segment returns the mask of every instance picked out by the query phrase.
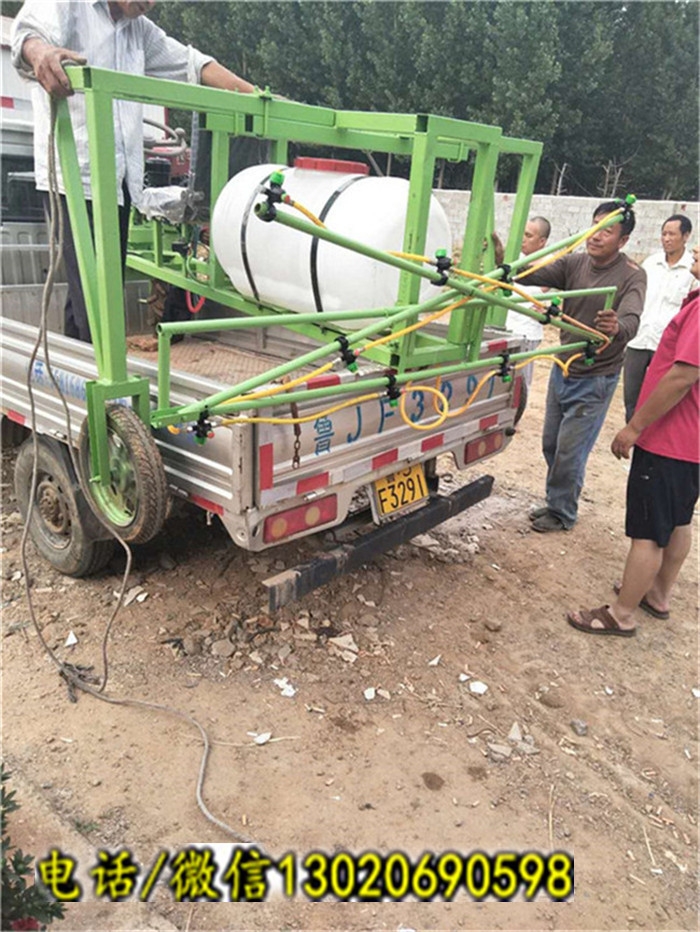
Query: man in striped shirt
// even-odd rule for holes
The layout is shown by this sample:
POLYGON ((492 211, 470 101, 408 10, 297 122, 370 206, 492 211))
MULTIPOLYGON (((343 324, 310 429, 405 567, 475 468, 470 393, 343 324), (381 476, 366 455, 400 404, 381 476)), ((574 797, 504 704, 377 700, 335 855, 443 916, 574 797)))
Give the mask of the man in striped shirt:
MULTIPOLYGON (((154 7, 156 0, 62 0, 58 2, 27 0, 13 23, 12 42, 13 64, 20 74, 38 82, 33 90, 35 175, 38 190, 48 192, 48 141, 50 125, 50 95, 60 98, 68 97, 83 187, 91 218, 91 187, 85 103, 83 95, 74 95, 62 63, 67 62, 137 74, 201 84, 226 90, 251 93, 254 87, 207 55, 172 38, 143 15, 154 7)), ((114 104, 114 124, 122 257, 125 258, 130 203, 138 205, 143 188, 143 107, 138 102, 118 100, 114 104)), ((74 246, 67 217, 65 198, 61 196, 61 204, 65 218, 64 262, 68 281, 68 294, 65 310, 65 334, 89 342, 91 338, 74 246)), ((58 188, 62 196, 66 193, 58 167, 58 188)))

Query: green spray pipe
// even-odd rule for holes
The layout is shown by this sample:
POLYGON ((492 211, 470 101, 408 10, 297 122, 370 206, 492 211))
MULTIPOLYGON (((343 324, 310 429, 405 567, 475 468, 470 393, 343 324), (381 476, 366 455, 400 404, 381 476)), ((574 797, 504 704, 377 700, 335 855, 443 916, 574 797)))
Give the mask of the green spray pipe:
MULTIPOLYGON (((387 375, 374 378, 359 380, 353 383, 345 383, 325 388, 301 390, 281 393, 273 398, 257 399, 247 402, 243 400, 209 409, 211 414, 221 414, 238 411, 286 405, 290 403, 301 403, 321 398, 367 390, 386 388, 391 380, 387 375)), ((393 381, 398 385, 404 385, 410 382, 419 383, 441 377, 501 366, 503 362, 503 356, 482 359, 471 363, 464 363, 393 375, 393 381)), ((507 356, 509 361, 515 363, 539 356, 585 349, 586 343, 564 345, 555 349, 548 348, 532 353, 523 352, 507 356)))
MULTIPOLYGON (((538 300, 550 300, 556 297, 561 299, 583 296, 614 295, 617 286, 609 286, 587 289, 578 289, 566 291, 552 290, 533 296, 538 300)), ((518 296, 515 301, 526 303, 529 299, 527 298, 521 298, 518 296)))
MULTIPOLYGON (((259 202, 254 209, 256 216, 267 222, 274 220, 286 226, 351 250, 404 271, 410 272, 437 284, 443 283, 442 273, 423 268, 415 263, 350 239, 327 228, 322 227, 277 208, 272 210, 266 202, 259 202)), ((510 264, 510 272, 516 271, 579 240, 588 231, 583 231, 531 255, 522 260, 518 260, 510 264)), ((622 214, 613 214, 599 225, 601 230, 622 221, 622 214)), ((500 267, 489 272, 484 273, 484 277, 500 280, 504 274, 504 269, 500 267)), ((462 292, 461 282, 450 275, 448 285, 462 292)))
MULTIPOLYGON (((179 410, 183 419, 197 416, 204 407, 210 408, 235 396, 249 392, 304 366, 309 365, 338 352, 338 347, 334 340, 333 344, 321 346, 287 363, 282 364, 266 372, 219 392, 199 402, 187 405, 179 410)), ((351 346, 363 341, 369 336, 373 336, 389 324, 394 324, 414 315, 435 310, 450 303, 457 296, 447 291, 419 305, 410 306, 384 319, 369 325, 352 334, 347 335, 348 345, 351 346)), ((169 358, 169 337, 162 332, 159 336, 159 410, 167 408, 169 403, 169 393, 166 389, 166 382, 169 382, 168 368, 169 358), (161 359, 161 350, 166 347, 165 351, 161 359)))
MULTIPOLYGON (((316 225, 292 214, 278 209, 271 209, 267 202, 258 202, 254 209, 255 214, 262 220, 268 222, 273 220, 293 229, 327 241, 365 256, 392 266, 400 270, 415 274, 438 285, 443 283, 443 277, 442 273, 421 267, 416 263, 393 255, 360 242, 350 239, 327 228, 316 225)), ((450 280, 450 286, 460 291, 456 282, 450 280)))
MULTIPOLYGON (((186 406, 180 410, 181 417, 185 420, 198 414, 205 407, 211 409, 234 396, 242 395, 283 376, 335 353, 335 347, 331 344, 322 346, 298 358, 213 395, 200 402, 186 406)), ((420 304, 406 308, 378 323, 371 324, 348 337, 348 345, 352 346, 371 336, 388 324, 393 325, 408 317, 444 306, 454 297, 448 292, 420 304)), ((158 403, 161 411, 169 406, 169 337, 165 334, 159 334, 159 380, 158 403)), ((513 302, 489 292, 483 296, 490 301, 503 307, 521 312, 521 307, 513 302)), ((554 323, 562 330, 581 336, 587 333, 574 325, 555 319, 554 323)), ((484 295, 483 291, 475 286, 465 285, 465 290, 471 295, 484 295)), ((602 342, 602 339, 591 334, 588 342, 602 342)))
POLYGON ((415 312, 415 305, 404 305, 378 309, 298 313, 294 312, 270 314, 254 317, 226 318, 160 323, 156 327, 157 332, 169 335, 201 333, 211 331, 220 331, 302 323, 331 323, 338 321, 364 319, 370 317, 385 318, 381 323, 386 327, 386 319, 400 311, 410 309, 415 312))
MULTIPOLYGON (((195 419, 202 414, 211 415, 224 415, 322 399, 348 394, 386 388, 390 380, 387 375, 320 388, 285 392, 273 397, 236 401, 209 406, 202 403, 198 406, 184 406, 178 409, 169 409, 153 412, 151 419, 152 425, 157 428, 178 424, 195 419)), ((498 356, 479 360, 471 363, 462 363, 431 368, 417 372, 398 374, 394 376, 395 384, 402 385, 412 381, 433 379, 502 365, 504 357, 498 356)), ((562 354, 585 349, 589 343, 582 342, 534 351, 509 355, 509 362, 519 362, 542 356, 562 354)))
MULTIPOLYGON (((264 201, 255 207, 256 214, 265 219, 274 219, 290 227, 352 250, 440 284, 443 280, 441 273, 423 269, 414 263, 390 255, 278 210, 272 212, 264 201)), ((198 403, 185 406, 178 411, 183 420, 195 416, 205 408, 210 409, 234 396, 248 392, 305 365, 310 364, 332 354, 334 349, 324 345, 299 358, 209 397, 198 403)), ((376 333, 387 325, 393 325, 407 318, 438 307, 455 297, 448 292, 436 298, 419 305, 401 310, 380 321, 359 330, 348 341, 348 345, 353 345, 376 333)), ((159 338, 159 390, 159 410, 167 409, 169 399, 169 338, 164 331, 159 338)), ((450 278, 449 285, 458 293, 469 296, 477 295, 493 304, 522 313, 522 307, 516 303, 484 291, 476 286, 450 278)), ((582 331, 573 325, 557 320, 556 324, 559 328, 582 336, 582 331)), ((489 277, 503 275, 503 269, 497 269, 489 277)), ((613 215, 607 225, 611 225, 617 219, 613 215)), ((600 338, 592 337, 592 342, 600 342, 600 338)), ((551 251, 560 247, 552 246, 551 251)))
MULTIPOLYGON (((397 257, 354 240, 325 228, 277 209, 271 212, 267 202, 260 202, 255 209, 256 214, 263 220, 274 220, 285 226, 321 239, 405 271, 411 272, 438 284, 443 284, 443 276, 439 273, 424 269, 414 263, 397 257)), ((482 287, 466 283, 463 278, 450 276, 446 283, 449 287, 466 296, 478 296, 489 303, 511 310, 523 313, 523 306, 490 292, 485 292, 482 287)), ((560 321, 552 321, 562 330, 581 335, 581 330, 573 325, 560 321)), ((498 279, 503 276, 504 270, 500 268, 488 273, 483 277, 498 279)), ((536 312, 529 312, 527 316, 539 315, 534 318, 542 322, 549 318, 536 312)), ((611 217, 608 225, 620 220, 620 217, 611 217)), ((593 342, 603 342, 602 338, 591 336, 593 342)), ((561 248, 560 244, 552 247, 549 251, 561 248)), ((574 237, 569 242, 573 241, 578 237, 574 237)))
MULTIPOLYGON (((185 406, 179 410, 181 418, 185 420, 196 416, 205 408, 211 409, 235 396, 249 392, 304 366, 314 363, 337 352, 333 344, 322 346, 298 358, 213 395, 202 401, 185 406)), ((455 297, 448 291, 422 304, 406 308, 380 322, 371 324, 348 337, 348 345, 352 346, 371 336, 388 324, 392 325, 408 317, 444 306, 455 297)), ((159 337, 159 386, 158 397, 159 411, 164 411, 169 405, 169 337, 163 332, 159 337)), ((522 313, 522 308, 515 303, 492 293, 484 294, 477 286, 465 285, 465 290, 471 295, 482 295, 491 302, 522 313)), ((586 336, 589 342, 602 342, 601 338, 582 330, 574 325, 555 319, 554 324, 561 329, 579 336, 586 336)))

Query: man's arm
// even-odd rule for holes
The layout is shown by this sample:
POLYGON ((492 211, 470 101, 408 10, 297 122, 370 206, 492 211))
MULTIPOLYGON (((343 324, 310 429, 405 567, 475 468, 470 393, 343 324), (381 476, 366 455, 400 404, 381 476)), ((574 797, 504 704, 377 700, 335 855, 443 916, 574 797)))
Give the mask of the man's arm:
POLYGON ((612 309, 598 312, 594 321, 594 327, 609 336, 620 341, 625 345, 636 335, 639 325, 639 321, 644 304, 646 293, 646 273, 640 269, 633 276, 618 303, 616 309, 612 309))
POLYGON ((185 81, 225 90, 252 93, 255 89, 253 85, 223 66, 212 57, 191 46, 185 45, 167 34, 150 20, 145 17, 140 22, 143 31, 145 55, 146 75, 185 81))
POLYGON ((31 36, 25 40, 22 46, 21 55, 41 85, 48 93, 60 98, 64 98, 72 95, 73 91, 66 73, 62 65, 63 61, 71 61, 78 65, 85 65, 87 60, 83 57, 68 49, 52 45, 35 36, 31 36))
POLYGON ((245 93, 253 93, 256 87, 234 73, 220 64, 215 60, 211 60, 201 69, 201 84, 206 86, 220 89, 245 93))
POLYGON ((86 59, 65 47, 70 11, 67 3, 47 3, 42 0, 27 0, 12 23, 12 64, 23 77, 36 78, 48 93, 61 97, 69 96, 72 92, 67 76, 61 65, 62 60, 84 65, 86 59))
POLYGON ((513 283, 527 286, 534 285, 551 287, 557 290, 565 290, 567 286, 567 270, 569 257, 565 256, 551 263, 536 271, 526 275, 521 279, 515 278, 513 283))
POLYGON ((630 449, 636 442, 643 430, 648 427, 677 405, 700 378, 700 367, 677 361, 660 380, 654 390, 641 407, 637 410, 628 424, 617 434, 612 443, 611 450, 617 458, 629 458, 630 449))

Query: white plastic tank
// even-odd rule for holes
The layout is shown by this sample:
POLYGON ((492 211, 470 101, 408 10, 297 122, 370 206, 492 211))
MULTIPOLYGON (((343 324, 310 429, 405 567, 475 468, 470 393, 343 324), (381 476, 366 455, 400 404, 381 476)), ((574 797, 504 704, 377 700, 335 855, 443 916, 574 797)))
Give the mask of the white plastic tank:
MULTIPOLYGON (((330 230, 381 250, 398 251, 402 250, 409 189, 406 179, 370 177, 364 164, 317 159, 297 159, 294 168, 270 164, 249 167, 232 177, 215 203, 210 236, 218 259, 236 289, 251 299, 300 312, 376 309, 395 305, 398 296, 399 270, 359 254, 276 223, 261 221, 254 213, 254 205, 263 199, 262 191, 273 171, 284 173, 283 188, 288 195, 319 217, 330 230)), ((441 204, 432 196, 424 255, 433 257, 439 248, 451 253, 450 226, 441 204)), ((426 280, 421 287, 421 301, 436 295, 436 288, 426 280)), ((356 329, 370 323, 371 319, 342 323, 345 329, 356 329)), ((277 208, 302 216, 290 206, 281 205, 277 208)))

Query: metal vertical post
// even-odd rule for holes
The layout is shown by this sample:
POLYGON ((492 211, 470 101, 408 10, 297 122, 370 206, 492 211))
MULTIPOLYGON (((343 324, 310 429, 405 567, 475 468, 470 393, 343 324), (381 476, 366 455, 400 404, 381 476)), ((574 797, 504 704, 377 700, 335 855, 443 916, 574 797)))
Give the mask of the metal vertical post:
MULTIPOLYGON (((212 213, 215 204, 228 180, 230 141, 228 133, 215 129, 212 133, 212 147, 210 189, 210 201, 212 213)), ((210 251, 210 284, 217 288, 226 284, 228 279, 216 256, 214 247, 210 251)))
MULTIPOLYGON (((500 135, 494 143, 476 143, 476 158, 460 268, 469 271, 478 272, 483 251, 484 238, 487 232, 489 216, 493 208, 493 189, 499 151, 498 143, 500 135)), ((479 338, 482 332, 485 318, 486 308, 482 302, 471 301, 468 305, 452 314, 448 332, 448 341, 460 344, 470 343, 469 356, 470 360, 476 358, 479 352, 479 338)))
POLYGON ((102 371, 103 366, 102 353, 102 342, 100 338, 100 324, 97 314, 97 300, 96 291, 97 273, 94 247, 80 173, 73 131, 67 101, 62 99, 57 106, 56 140, 66 194, 67 207, 89 322, 90 331, 93 336, 98 373, 102 371))
MULTIPOLYGON (((419 114, 416 118, 416 131, 414 137, 409 182, 408 205, 404 233, 403 250, 408 253, 423 255, 426 243, 435 160, 435 139, 430 130, 430 117, 419 114)), ((422 283, 418 276, 403 271, 400 278, 397 303, 403 305, 418 303, 422 283)), ((409 357, 415 347, 415 332, 402 337, 400 345, 400 355, 405 358, 409 357)), ((451 244, 444 244, 448 250, 451 244)))
POLYGON ((100 330, 94 338, 101 346, 103 364, 101 377, 111 381, 123 381, 127 380, 125 317, 121 252, 119 234, 119 219, 117 199, 114 123, 112 95, 86 88, 85 97, 90 159, 96 265, 97 269, 96 292, 97 304, 95 316, 100 330))

